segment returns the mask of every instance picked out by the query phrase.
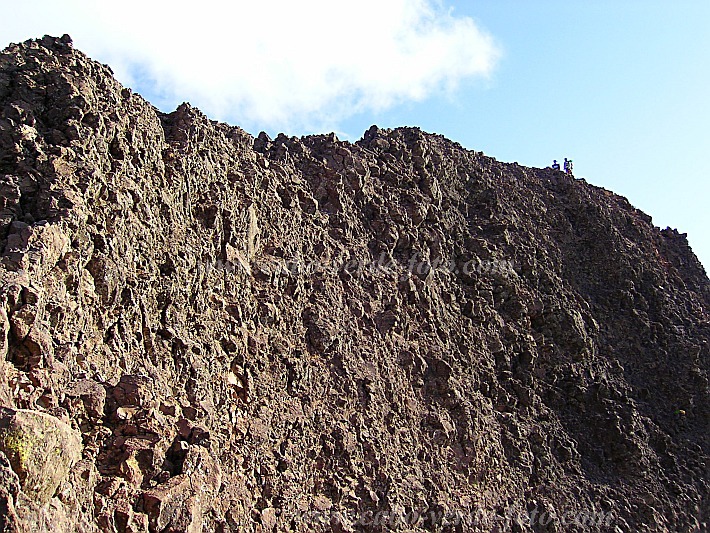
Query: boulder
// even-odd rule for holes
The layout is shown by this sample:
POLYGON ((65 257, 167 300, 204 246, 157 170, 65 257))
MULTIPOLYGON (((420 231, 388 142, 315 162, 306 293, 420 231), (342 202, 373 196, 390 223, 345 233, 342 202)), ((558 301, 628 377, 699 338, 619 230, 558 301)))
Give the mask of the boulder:
POLYGON ((119 382, 113 390, 113 396, 119 406, 130 406, 153 407, 155 402, 154 400, 153 381, 150 377, 138 375, 132 375, 126 374, 121 377, 119 382))
POLYGON ((64 390, 67 405, 72 413, 76 415, 80 415, 84 414, 93 421, 97 421, 103 417, 106 398, 106 391, 104 387, 95 381, 88 379, 82 379, 70 383, 64 390))
POLYGON ((73 464, 81 458, 82 442, 79 433, 55 417, 41 412, 29 410, 16 410, 2 407, 0 411, 0 450, 6 454, 14 471, 18 476, 22 491, 35 502, 40 505, 47 503, 52 497, 60 483, 66 479, 73 464))

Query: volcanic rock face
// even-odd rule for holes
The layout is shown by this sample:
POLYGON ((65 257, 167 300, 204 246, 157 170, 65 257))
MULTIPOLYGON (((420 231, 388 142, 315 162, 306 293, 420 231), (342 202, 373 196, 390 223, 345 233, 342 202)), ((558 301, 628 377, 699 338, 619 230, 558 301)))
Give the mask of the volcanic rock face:
POLYGON ((505 164, 418 129, 370 130, 354 145, 329 136, 254 138, 238 128, 214 122, 186 104, 166 116, 114 80, 110 70, 73 49, 69 38, 46 38, 8 47, 0 56, 0 403, 5 410, 82 437, 69 451, 42 456, 50 471, 61 474, 40 493, 26 489, 16 457, 0 457, 0 508, 8 531, 386 531, 701 531, 710 521, 709 281, 682 234, 657 228, 623 198, 556 171, 505 164))

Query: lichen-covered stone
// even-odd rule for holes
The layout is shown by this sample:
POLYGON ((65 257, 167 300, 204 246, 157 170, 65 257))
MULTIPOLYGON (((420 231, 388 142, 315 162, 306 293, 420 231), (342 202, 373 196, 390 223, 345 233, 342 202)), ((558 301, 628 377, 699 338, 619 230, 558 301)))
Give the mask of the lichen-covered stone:
POLYGON ((80 434, 54 416, 35 411, 0 408, 0 451, 4 452, 20 480, 22 491, 38 504, 43 505, 53 496, 60 483, 67 479, 71 466, 81 458, 82 444, 80 434))

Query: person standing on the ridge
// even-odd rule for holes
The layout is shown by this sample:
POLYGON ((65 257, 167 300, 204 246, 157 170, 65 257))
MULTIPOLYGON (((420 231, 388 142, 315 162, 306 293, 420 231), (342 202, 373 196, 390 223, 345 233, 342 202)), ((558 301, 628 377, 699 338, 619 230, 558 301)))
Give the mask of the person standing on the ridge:
POLYGON ((555 170, 560 170, 560 164, 556 161, 558 160, 553 160, 552 169, 555 170))
POLYGON ((565 171, 567 174, 572 175, 573 171, 573 164, 571 159, 569 160, 568 161, 565 157, 565 164, 564 162, 565 171))

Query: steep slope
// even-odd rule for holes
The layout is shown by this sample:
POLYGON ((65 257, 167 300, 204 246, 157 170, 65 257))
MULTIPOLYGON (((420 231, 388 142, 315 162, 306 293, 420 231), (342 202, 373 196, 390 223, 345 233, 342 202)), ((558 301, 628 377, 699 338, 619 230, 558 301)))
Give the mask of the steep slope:
POLYGON ((0 403, 0 492, 7 529, 67 531, 491 531, 699 531, 708 528, 710 282, 682 234, 657 228, 623 198, 556 171, 505 164, 418 129, 370 130, 354 145, 329 136, 254 138, 240 129, 211 121, 186 103, 166 116, 114 80, 110 70, 73 49, 69 38, 46 38, 8 47, 0 56, 0 245, 0 403), (50 482, 35 487, 36 473, 51 472, 50 482))

